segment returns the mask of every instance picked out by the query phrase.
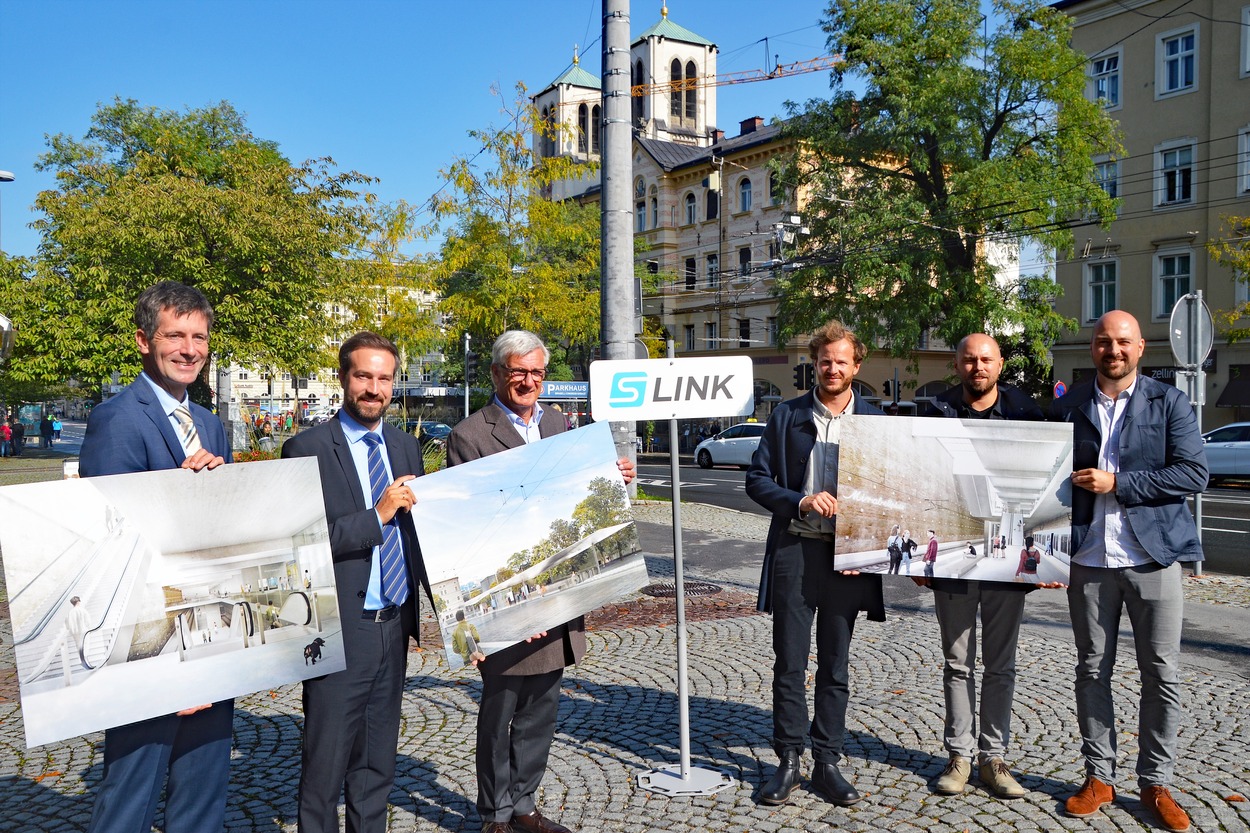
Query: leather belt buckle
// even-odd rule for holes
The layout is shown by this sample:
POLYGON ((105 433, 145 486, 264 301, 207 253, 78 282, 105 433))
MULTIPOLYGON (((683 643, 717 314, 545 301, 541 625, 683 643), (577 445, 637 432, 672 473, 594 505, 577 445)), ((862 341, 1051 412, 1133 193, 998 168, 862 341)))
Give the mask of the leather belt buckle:
POLYGON ((398 607, 394 605, 376 610, 365 610, 362 614, 362 618, 378 623, 388 621, 396 616, 398 612, 398 607))

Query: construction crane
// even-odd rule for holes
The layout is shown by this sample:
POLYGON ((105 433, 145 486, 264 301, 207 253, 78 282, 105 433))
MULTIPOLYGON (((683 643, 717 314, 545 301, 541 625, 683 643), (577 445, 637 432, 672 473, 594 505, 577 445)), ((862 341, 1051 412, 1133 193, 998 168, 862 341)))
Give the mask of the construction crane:
POLYGON ((833 69, 843 63, 842 56, 824 56, 786 64, 777 63, 772 71, 758 69, 718 75, 712 74, 700 77, 636 85, 631 87, 631 97, 643 97, 655 94, 680 92, 695 89, 699 87, 716 87, 734 84, 749 83, 833 69))

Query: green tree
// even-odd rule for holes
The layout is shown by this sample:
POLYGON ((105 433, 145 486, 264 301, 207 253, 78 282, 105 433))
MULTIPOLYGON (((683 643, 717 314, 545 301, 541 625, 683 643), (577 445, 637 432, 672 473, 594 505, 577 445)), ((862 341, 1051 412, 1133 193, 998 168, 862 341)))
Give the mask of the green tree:
MULTIPOLYGON (((1250 216, 1228 216, 1223 217, 1224 233, 1207 244, 1208 251, 1213 260, 1232 271, 1234 280, 1250 284, 1250 277, 1250 216)), ((1250 338, 1250 327, 1245 323, 1250 314, 1250 303, 1241 303, 1228 310, 1217 311, 1215 316, 1224 327, 1223 335, 1232 343, 1250 338)))
POLYGON ((499 333, 516 327, 531 330, 541 336, 555 354, 552 365, 580 363, 599 337, 600 225, 598 206, 548 199, 554 183, 593 175, 596 166, 562 156, 544 157, 532 152, 530 134, 550 134, 559 128, 540 121, 522 83, 517 85, 515 101, 501 109, 508 121, 505 127, 469 131, 469 136, 482 148, 476 155, 457 157, 441 172, 446 186, 432 202, 433 214, 446 231, 439 254, 431 266, 442 301, 440 307, 449 317, 457 339, 469 332, 474 350, 485 351, 499 333))
POLYGON ((1031 242, 1051 250, 1071 248, 1073 218, 1109 220, 1115 204, 1093 179, 1094 156, 1120 153, 1117 127, 1097 103, 1085 98, 1085 57, 1069 47, 1070 18, 1034 0, 995 0, 987 22, 976 0, 832 0, 824 22, 830 52, 844 59, 832 77, 832 97, 790 106, 787 133, 801 141, 786 173, 810 199, 806 210, 812 234, 794 259, 804 264, 780 283, 781 317, 787 337, 837 317, 852 325, 860 336, 900 356, 911 354, 927 331, 951 344, 969 332, 986 331, 999 337, 1017 370, 1024 363, 1049 366, 1046 351, 1062 329, 1075 324, 1055 314, 1051 304, 1060 287, 1048 278, 999 279, 988 257, 993 243, 1012 247, 1031 242))
POLYGON ((57 187, 37 195, 36 206, 43 216, 34 224, 43 234, 38 259, 15 280, 12 270, 0 270, 0 293, 17 296, 19 339, 10 371, 16 378, 34 380, 78 379, 93 387, 115 370, 128 379, 139 371, 131 317, 137 293, 155 281, 169 279, 199 287, 217 311, 212 346, 217 359, 302 373, 335 364, 326 349, 327 338, 352 322, 331 312, 334 303, 360 306, 354 265, 351 260, 377 229, 371 195, 362 191, 372 180, 357 172, 337 172, 328 157, 292 165, 274 143, 253 136, 241 115, 228 102, 180 113, 141 106, 136 101, 117 99, 98 108, 83 139, 54 135, 37 168, 56 173, 57 187))

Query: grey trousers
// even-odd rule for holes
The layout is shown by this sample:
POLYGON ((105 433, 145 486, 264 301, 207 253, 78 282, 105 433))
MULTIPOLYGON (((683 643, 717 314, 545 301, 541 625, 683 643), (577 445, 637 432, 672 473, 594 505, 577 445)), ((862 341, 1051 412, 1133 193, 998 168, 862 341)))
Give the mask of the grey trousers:
POLYGON ((1075 683, 1076 702, 1087 773, 1106 783, 1114 782, 1117 751, 1112 685, 1121 611, 1127 610, 1131 624, 1142 685, 1138 720, 1139 750, 1136 770, 1139 786, 1170 786, 1174 768, 1178 728, 1182 714, 1179 669, 1183 609, 1182 568, 1178 562, 1166 568, 1156 565, 1117 569, 1091 568, 1072 563, 1068 596, 1078 658, 1075 683))
POLYGON ((980 763, 994 757, 1004 757, 1010 737, 1010 722, 1016 675, 1016 650, 1026 593, 1018 589, 990 582, 968 581, 968 593, 935 592, 935 604, 945 660, 943 674, 945 705, 944 743, 948 752, 970 759, 978 750, 980 763), (975 672, 977 653, 976 625, 979 607, 981 620, 982 675, 980 707, 978 712, 975 672))

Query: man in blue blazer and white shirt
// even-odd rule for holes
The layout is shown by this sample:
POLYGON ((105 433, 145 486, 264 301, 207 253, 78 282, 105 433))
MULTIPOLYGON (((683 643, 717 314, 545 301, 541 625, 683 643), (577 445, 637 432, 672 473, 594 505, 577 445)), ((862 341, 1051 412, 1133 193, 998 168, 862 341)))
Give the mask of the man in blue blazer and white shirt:
MULTIPOLYGON (((161 282, 141 293, 135 309, 136 340, 144 372, 117 396, 92 409, 80 455, 80 476, 87 477, 179 468, 204 473, 232 460, 223 425, 212 413, 188 400, 187 387, 197 378, 207 360, 213 312, 208 300, 196 289, 173 282, 161 282)), ((88 830, 92 833, 149 833, 163 786, 166 786, 165 833, 214 833, 223 829, 232 737, 233 701, 223 701, 105 731, 104 774, 88 830)))
POLYGON ((1094 382, 1076 386, 1053 405, 1053 418, 1073 424, 1074 458, 1070 582, 1068 596, 1078 656, 1075 691, 1087 777, 1080 790, 1065 802, 1067 816, 1090 817, 1115 798, 1116 738, 1112 685, 1121 610, 1127 609, 1133 629, 1141 681, 1137 773, 1142 802, 1169 831, 1189 830, 1190 819, 1170 794, 1182 708, 1179 669, 1183 606, 1182 563, 1203 559, 1196 526, 1185 499, 1207 487, 1208 469, 1202 440, 1190 402, 1178 389, 1137 373, 1145 345, 1137 320, 1119 310, 1105 313, 1096 323, 1090 349, 1097 373, 1094 382))
POLYGON ((834 805, 849 806, 862 798, 837 767, 842 756, 849 691, 849 649, 858 612, 867 610, 870 620, 885 621, 881 576, 835 570, 834 535, 838 508, 837 487, 840 416, 848 414, 883 414, 853 392, 852 384, 868 351, 864 344, 838 321, 831 321, 813 336, 808 348, 816 371, 816 389, 779 405, 772 415, 746 475, 746 491, 751 498, 772 512, 760 585, 759 609, 773 612, 775 657, 773 678, 774 748, 781 760, 775 774, 761 790, 760 801, 772 805, 784 804, 801 780, 800 759, 810 733, 814 761, 811 788, 834 805), (816 624, 815 713, 809 728, 806 696, 806 674, 814 619, 816 624))
POLYGON ((301 833, 338 833, 338 797, 344 795, 346 833, 381 833, 386 830, 388 798, 393 785, 409 639, 418 637, 420 588, 433 600, 410 512, 416 497, 406 483, 423 473, 421 449, 413 436, 384 423, 400 361, 396 346, 383 336, 364 330, 344 341, 339 350, 339 371, 344 403, 336 417, 285 441, 281 457, 316 457, 326 512, 341 621, 346 669, 303 683, 304 730, 297 827, 301 833))

